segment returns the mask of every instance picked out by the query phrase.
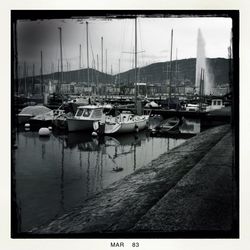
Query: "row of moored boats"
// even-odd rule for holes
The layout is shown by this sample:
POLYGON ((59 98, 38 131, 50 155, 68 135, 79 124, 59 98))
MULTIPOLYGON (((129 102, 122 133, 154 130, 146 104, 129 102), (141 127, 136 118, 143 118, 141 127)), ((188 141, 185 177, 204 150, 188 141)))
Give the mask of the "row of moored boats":
POLYGON ((67 112, 62 107, 56 110, 51 110, 43 106, 30 106, 23 109, 18 115, 18 120, 19 124, 30 124, 31 127, 45 127, 52 126, 59 129, 65 129, 71 132, 88 130, 92 130, 98 134, 107 134, 126 133, 137 132, 146 128, 148 124, 149 119, 149 115, 136 115, 128 111, 124 111, 119 114, 115 116, 109 115, 110 110, 101 105, 91 105, 79 106, 76 111, 74 115, 71 111, 67 112))

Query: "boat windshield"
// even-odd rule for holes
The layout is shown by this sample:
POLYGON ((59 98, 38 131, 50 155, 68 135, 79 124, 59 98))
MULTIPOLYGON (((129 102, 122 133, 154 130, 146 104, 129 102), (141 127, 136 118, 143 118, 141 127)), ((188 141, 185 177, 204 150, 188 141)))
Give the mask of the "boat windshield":
POLYGON ((80 110, 79 108, 76 114, 77 117, 83 116, 84 117, 89 117, 91 112, 92 111, 88 109, 84 109, 80 108, 80 110))

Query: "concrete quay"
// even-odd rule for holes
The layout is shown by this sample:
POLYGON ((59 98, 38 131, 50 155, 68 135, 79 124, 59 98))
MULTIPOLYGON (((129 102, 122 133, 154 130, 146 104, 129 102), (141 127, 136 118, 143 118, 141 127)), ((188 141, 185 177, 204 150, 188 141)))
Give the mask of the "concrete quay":
MULTIPOLYGON (((183 144, 165 154, 121 180, 114 183, 94 197, 86 201, 79 207, 45 225, 33 229, 27 234, 43 236, 59 236, 98 237, 113 237, 126 235, 126 237, 145 237, 149 238, 163 236, 175 237, 172 233, 198 232, 229 232, 229 236, 234 236, 233 231, 237 217, 235 211, 237 207, 236 202, 236 187, 232 173, 233 153, 231 129, 228 124, 205 131, 190 139, 183 144)), ((209 234, 212 238, 217 236, 209 234)), ((191 236, 200 236, 195 234, 191 236)))

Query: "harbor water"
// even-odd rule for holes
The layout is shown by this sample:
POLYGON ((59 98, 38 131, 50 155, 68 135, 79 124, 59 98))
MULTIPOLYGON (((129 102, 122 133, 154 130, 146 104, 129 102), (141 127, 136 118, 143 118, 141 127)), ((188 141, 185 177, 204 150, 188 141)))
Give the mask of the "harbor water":
MULTIPOLYGON (((132 173, 143 166, 147 165, 162 154, 182 144, 186 140, 180 137, 176 138, 164 137, 152 137, 147 130, 139 133, 114 136, 106 136, 101 139, 92 137, 90 133, 82 132, 65 134, 52 132, 51 136, 47 138, 39 137, 38 132, 26 131, 18 131, 16 137, 16 141, 17 149, 13 152, 15 173, 14 175, 15 187, 15 193, 19 219, 19 223, 18 227, 21 232, 25 232, 33 228, 47 223, 51 220, 60 215, 79 205, 84 206, 84 201, 92 197, 97 193, 108 187, 111 184, 132 173)), ((183 127, 184 133, 197 133, 201 130, 199 121, 189 120, 183 127)))

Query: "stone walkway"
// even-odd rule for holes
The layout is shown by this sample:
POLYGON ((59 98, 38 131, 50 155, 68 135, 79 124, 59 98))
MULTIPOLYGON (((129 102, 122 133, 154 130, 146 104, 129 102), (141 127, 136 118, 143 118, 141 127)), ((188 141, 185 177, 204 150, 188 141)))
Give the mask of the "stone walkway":
POLYGON ((169 232, 180 231, 196 231, 205 230, 209 231, 218 230, 229 231, 232 229, 233 207, 233 192, 232 169, 232 137, 230 132, 225 137, 206 154, 190 171, 190 172, 181 179, 174 188, 173 188, 155 205, 139 220, 131 231, 169 232))
POLYGON ((146 166, 139 169, 134 173, 115 183, 79 207, 53 221, 49 224, 33 229, 29 234, 78 234, 87 235, 91 233, 97 236, 101 233, 112 233, 157 232, 165 232, 183 230, 192 230, 229 229, 231 225, 232 210, 230 206, 232 202, 232 177, 231 173, 232 161, 232 143, 229 126, 225 125, 205 131, 190 139, 183 144, 158 158, 146 166))

